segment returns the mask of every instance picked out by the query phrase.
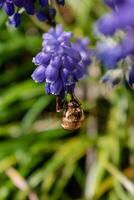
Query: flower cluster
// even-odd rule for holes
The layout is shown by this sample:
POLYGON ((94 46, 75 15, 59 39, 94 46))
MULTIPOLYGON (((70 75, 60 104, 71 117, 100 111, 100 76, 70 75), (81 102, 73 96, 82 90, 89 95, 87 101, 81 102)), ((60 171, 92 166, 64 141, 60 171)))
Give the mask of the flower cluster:
POLYGON ((134 79, 134 64, 133 60, 134 54, 134 0, 105 0, 105 3, 111 8, 111 12, 105 15, 98 21, 97 25, 97 29, 100 34, 101 32, 100 36, 104 40, 98 44, 97 47, 97 55, 98 57, 107 68, 114 69, 118 67, 120 67, 125 73, 129 85, 133 87, 134 79), (102 34, 106 36, 102 36, 102 35, 102 34))
POLYGON ((87 67, 90 63, 91 62, 90 57, 90 52, 88 48, 88 46, 89 42, 87 38, 82 39, 78 39, 73 43, 69 42, 72 37, 72 33, 63 31, 63 29, 61 25, 57 25, 55 29, 51 28, 48 32, 49 33, 44 33, 43 36, 42 51, 37 54, 33 59, 33 61, 37 67, 34 72, 33 71, 32 77, 35 82, 42 83, 42 82, 46 83, 45 86, 46 92, 49 94, 57 95, 62 96, 66 94, 64 93, 73 93, 74 91, 75 85, 77 81, 83 77, 86 73, 86 69, 87 67))
MULTIPOLYGON (((20 25, 21 21, 21 15, 24 9, 28 15, 36 15, 39 20, 42 21, 47 21, 52 22, 55 16, 56 12, 55 8, 51 7, 53 6, 49 4, 49 0, 0 0, 0 8, 2 8, 3 7, 6 13, 9 17, 9 24, 14 25, 12 26, 17 27, 20 25)), ((65 1, 66 0, 56 0, 56 3, 60 5, 64 5, 65 1)))

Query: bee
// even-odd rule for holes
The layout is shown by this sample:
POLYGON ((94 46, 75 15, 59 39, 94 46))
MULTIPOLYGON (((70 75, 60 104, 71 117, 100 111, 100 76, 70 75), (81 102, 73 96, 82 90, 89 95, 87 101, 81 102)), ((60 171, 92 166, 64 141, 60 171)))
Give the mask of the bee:
POLYGON ((81 107, 80 103, 75 99, 71 99, 65 106, 64 110, 63 111, 63 115, 61 125, 64 129, 69 130, 75 130, 80 128, 81 127, 84 120, 84 113, 82 108, 81 107))

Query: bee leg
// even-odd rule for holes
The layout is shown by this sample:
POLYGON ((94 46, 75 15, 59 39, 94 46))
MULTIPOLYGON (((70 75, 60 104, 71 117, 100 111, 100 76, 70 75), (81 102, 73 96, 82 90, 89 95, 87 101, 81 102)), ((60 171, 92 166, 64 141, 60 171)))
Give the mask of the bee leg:
POLYGON ((66 102, 66 94, 63 90, 59 95, 56 96, 56 112, 60 112, 64 109, 66 102))
POLYGON ((63 108, 63 103, 59 95, 57 95, 56 98, 56 112, 61 112, 63 108))
POLYGON ((80 107, 82 105, 80 101, 73 92, 72 94, 71 92, 71 100, 75 101, 80 107))

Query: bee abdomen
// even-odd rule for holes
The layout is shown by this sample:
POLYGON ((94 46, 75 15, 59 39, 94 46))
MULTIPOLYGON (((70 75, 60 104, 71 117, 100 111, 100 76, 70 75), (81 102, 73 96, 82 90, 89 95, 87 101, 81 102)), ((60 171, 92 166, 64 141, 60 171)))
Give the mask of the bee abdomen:
POLYGON ((64 112, 64 117, 63 115, 61 126, 65 129, 70 130, 74 130, 79 129, 82 125, 84 118, 84 114, 82 109, 80 107, 79 109, 75 110, 77 109, 67 110, 65 114, 64 112))

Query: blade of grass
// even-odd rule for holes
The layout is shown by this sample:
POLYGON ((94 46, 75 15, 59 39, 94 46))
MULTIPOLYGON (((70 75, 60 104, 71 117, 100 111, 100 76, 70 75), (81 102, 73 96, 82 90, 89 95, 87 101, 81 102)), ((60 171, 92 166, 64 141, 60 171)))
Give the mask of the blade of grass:
POLYGON ((22 130, 23 132, 27 131, 32 124, 40 113, 48 106, 52 99, 52 97, 50 96, 44 95, 44 96, 39 98, 33 105, 31 108, 26 114, 23 119, 21 123, 22 130))

